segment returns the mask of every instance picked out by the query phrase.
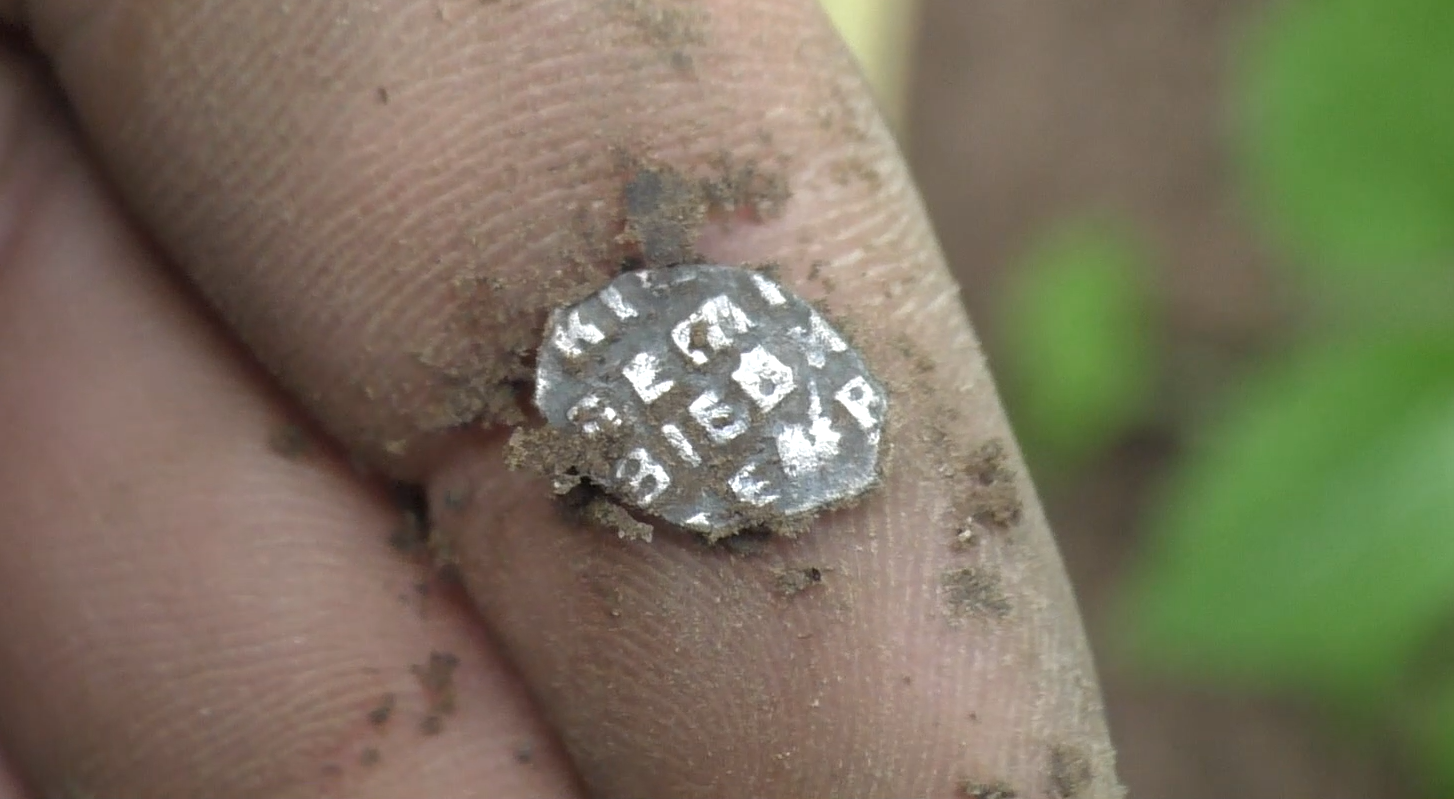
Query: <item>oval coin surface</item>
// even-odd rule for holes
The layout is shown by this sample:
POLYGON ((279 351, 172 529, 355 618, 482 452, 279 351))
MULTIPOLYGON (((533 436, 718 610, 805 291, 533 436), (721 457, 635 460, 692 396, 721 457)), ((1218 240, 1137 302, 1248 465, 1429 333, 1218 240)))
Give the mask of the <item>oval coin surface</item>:
POLYGON ((739 266, 691 265, 624 273, 590 298, 552 313, 538 358, 535 401, 549 424, 599 442, 611 467, 585 476, 626 505, 715 539, 752 527, 813 513, 859 495, 875 483, 888 395, 861 357, 819 312, 766 275, 739 266))

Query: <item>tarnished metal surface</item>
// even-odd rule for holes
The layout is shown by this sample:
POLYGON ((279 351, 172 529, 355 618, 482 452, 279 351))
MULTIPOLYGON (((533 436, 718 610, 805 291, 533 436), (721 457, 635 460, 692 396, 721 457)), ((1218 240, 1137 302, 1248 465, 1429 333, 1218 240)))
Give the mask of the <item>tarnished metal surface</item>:
POLYGON ((868 371, 863 360, 816 310, 763 274, 734 266, 691 265, 625 273, 584 302, 553 312, 538 359, 535 401, 550 425, 579 432, 612 454, 608 471, 585 475, 625 504, 667 521, 714 537, 815 511, 861 494, 875 482, 888 393, 868 371))

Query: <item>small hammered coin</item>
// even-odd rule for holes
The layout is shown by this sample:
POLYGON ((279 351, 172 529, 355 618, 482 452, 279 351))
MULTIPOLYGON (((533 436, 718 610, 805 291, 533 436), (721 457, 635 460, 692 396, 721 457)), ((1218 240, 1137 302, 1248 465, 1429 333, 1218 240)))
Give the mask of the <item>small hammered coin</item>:
POLYGON ((534 400, 550 425, 608 444, 615 457, 606 473, 584 475, 624 504, 715 539, 745 528, 808 514, 859 495, 875 484, 888 396, 856 350, 811 306, 762 273, 732 266, 690 265, 625 273, 584 301, 552 313, 538 360, 534 400))

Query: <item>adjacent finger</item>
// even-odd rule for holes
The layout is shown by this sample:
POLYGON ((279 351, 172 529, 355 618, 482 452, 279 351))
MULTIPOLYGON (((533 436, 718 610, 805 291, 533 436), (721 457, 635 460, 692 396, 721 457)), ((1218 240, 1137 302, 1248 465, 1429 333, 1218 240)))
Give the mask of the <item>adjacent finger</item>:
POLYGON ((7 121, 0 195, 0 525, 0 745, 30 784, 47 795, 162 796, 572 796, 570 772, 509 671, 461 607, 387 543, 399 515, 380 491, 366 488, 322 440, 293 426, 293 413, 167 279, 150 253, 129 230, 35 90, 25 90, 14 61, 0 62, 0 113, 7 121))
POLYGON ((986 371, 904 169, 844 51, 810 1, 571 0, 210 3, 53 0, 35 5, 33 18, 83 120, 140 214, 249 346, 320 419, 360 453, 429 483, 473 596, 560 732, 585 780, 600 794, 759 794, 948 795, 966 785, 1004 785, 1024 795, 1114 795, 1116 788, 1093 672, 1065 576, 1018 460, 986 371), (651 261, 686 228, 691 235, 668 250, 731 262, 777 260, 788 283, 852 327, 872 366, 896 387, 889 479, 862 506, 822 518, 800 542, 774 542, 762 558, 735 559, 674 536, 631 547, 556 514, 543 481, 504 472, 496 441, 453 430, 508 420, 546 309, 591 289, 633 255, 651 261), (680 183, 705 184, 711 204, 627 221, 622 189, 646 160, 680 183), (828 574, 819 589, 782 597, 777 572, 828 574))

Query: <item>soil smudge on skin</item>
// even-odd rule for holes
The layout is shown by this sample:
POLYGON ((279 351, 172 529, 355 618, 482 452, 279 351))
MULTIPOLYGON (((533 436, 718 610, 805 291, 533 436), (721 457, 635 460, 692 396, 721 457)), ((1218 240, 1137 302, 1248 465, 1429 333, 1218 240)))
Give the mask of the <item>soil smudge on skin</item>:
POLYGON ((397 696, 392 693, 386 693, 380 700, 378 704, 368 711, 367 718, 370 725, 377 728, 385 726, 393 716, 397 703, 397 696))
POLYGON ((273 452, 290 461, 299 459, 307 455, 311 448, 311 444, 303 427, 296 423, 289 422, 279 427, 269 438, 268 443, 269 447, 273 452))
POLYGON ((1023 516, 1023 504, 1015 472, 1008 466, 1009 454, 1002 440, 992 440, 980 446, 969 454, 959 469, 951 469, 950 477, 960 484, 961 499, 956 503, 956 527, 952 530, 955 543, 961 546, 977 543, 978 534, 993 531, 1006 531, 1018 525, 1023 516))
POLYGON ((609 0, 606 7, 614 15, 638 31, 650 46, 662 52, 673 67, 688 73, 694 65, 690 50, 707 43, 706 26, 708 19, 706 12, 699 7, 666 0, 609 0))
POLYGON ((642 268, 656 268, 691 262, 698 259, 695 248, 701 226, 707 215, 707 202, 700 184, 663 165, 657 164, 641 164, 625 188, 626 222, 620 243, 638 252, 642 268))
POLYGON ((967 799, 1018 799, 1019 795, 1016 791, 1004 782, 997 781, 990 783, 966 782, 961 787, 961 795, 967 799))
POLYGON ((725 151, 711 161, 712 174, 706 177, 693 177, 658 161, 621 156, 623 171, 630 175, 624 190, 625 224, 618 243, 626 248, 629 267, 649 269, 705 261, 695 248, 703 226, 708 220, 763 222, 779 216, 792 193, 782 172, 763 169, 756 160, 739 160, 725 151))
POLYGON ((774 587, 777 593, 783 596, 794 596, 814 587, 822 584, 825 570, 819 567, 811 566, 775 570, 774 577, 774 587))
POLYGON ((1058 744, 1051 747, 1049 758, 1049 774, 1051 786, 1054 795, 1063 799, 1074 799, 1082 795, 1092 782, 1094 776, 1090 760, 1078 747, 1065 744, 1058 744))
POLYGON ((943 574, 940 584, 944 600, 952 619, 961 620, 970 617, 984 617, 1003 618, 1009 615, 1012 608, 997 576, 981 568, 967 567, 949 571, 943 574))
POLYGON ((436 651, 431 653, 426 664, 411 666, 411 671, 419 682, 428 702, 428 711, 419 728, 424 735, 437 735, 443 730, 443 718, 456 710, 457 698, 453 675, 460 662, 454 653, 436 651))
POLYGON ((389 545, 399 553, 408 557, 414 557, 426 550, 428 536, 425 521, 422 517, 410 511, 403 511, 398 522, 389 534, 389 545))

